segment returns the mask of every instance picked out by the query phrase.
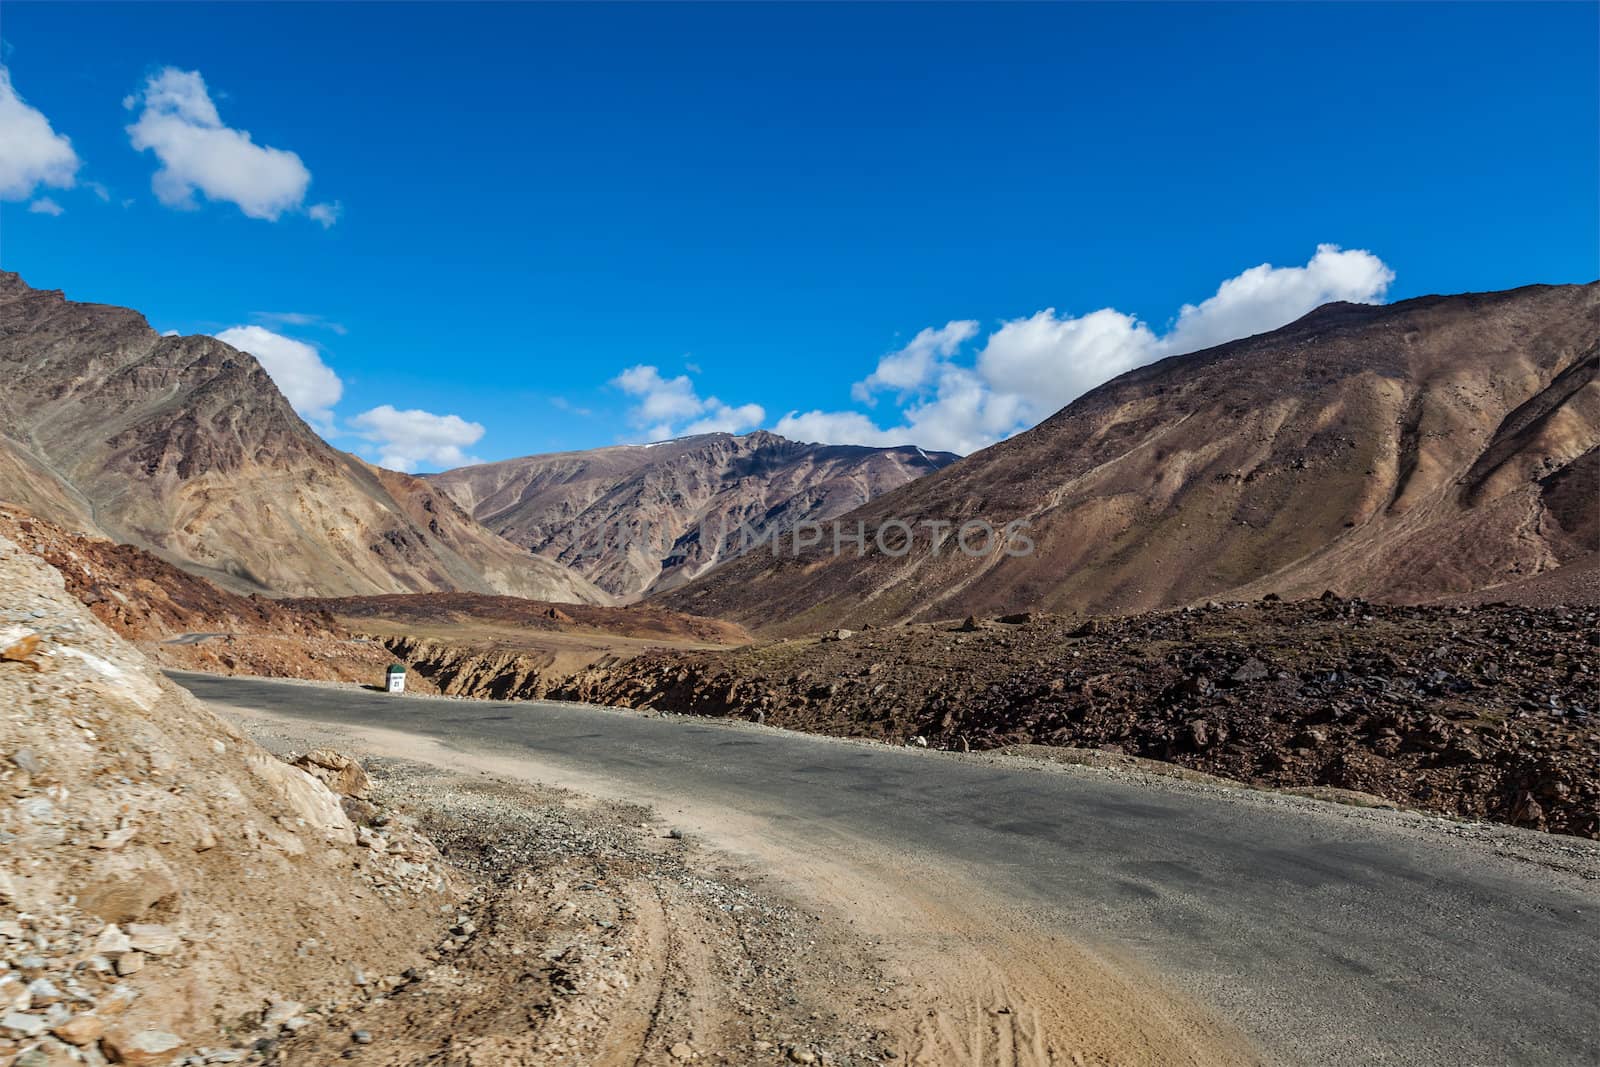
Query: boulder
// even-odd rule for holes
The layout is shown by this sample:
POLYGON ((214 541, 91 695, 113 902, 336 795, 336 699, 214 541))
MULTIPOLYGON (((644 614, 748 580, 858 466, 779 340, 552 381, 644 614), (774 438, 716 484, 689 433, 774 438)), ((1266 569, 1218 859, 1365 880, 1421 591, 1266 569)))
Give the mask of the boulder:
POLYGON ((78 895, 79 906, 109 923, 124 923, 141 918, 156 904, 177 896, 182 888, 165 861, 156 852, 104 853, 78 895))
POLYGON ((72 1045, 81 1047, 94 1044, 104 1035, 106 1028, 105 1020, 94 1014, 78 1014, 53 1027, 52 1032, 57 1038, 72 1045))
POLYGON ((325 784, 333 792, 339 796, 365 799, 369 796, 371 783, 363 767, 356 760, 330 749, 318 749, 301 756, 294 761, 294 765, 325 784))
POLYGON ((126 1029, 113 1030, 102 1039, 102 1046, 111 1062, 138 1067, 161 1067, 174 1061, 183 1047, 183 1040, 176 1035, 166 1031, 151 1028, 134 1030, 126 1029))
POLYGON ((355 844, 354 826, 340 805, 339 797, 325 784, 305 771, 288 765, 263 752, 246 753, 246 764, 257 777, 277 794, 297 818, 330 839, 346 844, 355 844))

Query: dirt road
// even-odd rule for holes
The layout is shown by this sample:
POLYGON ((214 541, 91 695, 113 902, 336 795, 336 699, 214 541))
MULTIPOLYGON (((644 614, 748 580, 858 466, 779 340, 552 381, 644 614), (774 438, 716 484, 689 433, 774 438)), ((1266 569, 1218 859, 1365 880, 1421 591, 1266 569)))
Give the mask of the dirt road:
POLYGON ((600 796, 651 804, 683 831, 774 872, 858 934, 877 943, 905 991, 903 1049, 929 1063, 1234 1062, 1459 1064, 1600 1062, 1600 852, 1588 842, 1399 813, 1326 806, 1301 799, 996 758, 962 757, 830 740, 753 727, 572 706, 413 699, 324 686, 181 674, 175 678, 207 701, 275 716, 338 726, 356 748, 559 784, 600 796))

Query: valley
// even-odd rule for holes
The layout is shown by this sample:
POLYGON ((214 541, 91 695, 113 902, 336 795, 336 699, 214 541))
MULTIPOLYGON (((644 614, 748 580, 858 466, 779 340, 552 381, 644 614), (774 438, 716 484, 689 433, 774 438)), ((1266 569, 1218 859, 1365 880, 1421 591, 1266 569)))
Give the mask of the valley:
POLYGON ((764 431, 533 457, 419 477, 380 469, 326 444, 287 405, 252 358, 209 338, 158 338, 133 311, 67 302, 0 277, 0 350, 15 378, 0 456, 1 691, 14 695, 7 778, 20 806, 3 827, 80 889, 22 867, 0 889, 39 914, 0 932, 60 951, 30 970, 73 991, 75 1009, 25 997, 0 1048, 142 1063, 670 1063, 1185 1064, 1498 1061, 1575 1062, 1594 1056, 1593 882, 1600 873, 1600 622, 1596 285, 1321 309, 1276 332, 1129 372, 1032 429, 967 458, 915 449, 803 445, 764 431), (977 519, 1027 530, 1031 552, 832 553, 793 545, 805 523, 945 525, 977 519), (253 959, 243 923, 286 880, 297 885, 265 931, 274 959, 253 959), (343 893, 353 936, 320 934, 313 897, 343 893), (741 554, 724 530, 784 543, 741 554), (381 692, 390 665, 404 666, 407 696, 381 692), (1537 1028, 1515 1006, 1532 996, 1545 1007, 1537 1028), (362 925, 371 905, 406 926, 362 925))
POLYGON ((1600 1067, 1600 96, 1600 3, 1022 3, 0 3, 0 1067, 1600 1067))

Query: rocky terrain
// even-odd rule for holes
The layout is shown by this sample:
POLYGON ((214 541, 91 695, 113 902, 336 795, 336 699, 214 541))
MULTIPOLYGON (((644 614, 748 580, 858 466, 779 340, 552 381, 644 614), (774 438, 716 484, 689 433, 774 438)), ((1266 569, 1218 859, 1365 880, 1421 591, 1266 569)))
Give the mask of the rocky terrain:
MULTIPOLYGON (((396 656, 375 641, 361 638, 326 613, 301 610, 259 595, 243 596, 225 590, 136 547, 66 530, 14 508, 0 506, 0 533, 57 569, 71 594, 101 622, 163 667, 232 674, 377 683, 396 656)), ((434 687, 418 675, 410 681, 414 691, 429 692, 434 687)))
MULTIPOLYGON (((848 923, 804 909, 633 805, 600 804, 553 790, 386 760, 368 769, 335 750, 270 723, 246 722, 272 751, 165 680, 139 652, 91 616, 44 560, 0 538, 0 868, 0 1062, 26 1067, 364 1062, 376 1064, 717 1063, 867 1064, 898 1056, 915 1015, 848 923)), ((211 610, 239 614, 238 599, 220 592, 211 610)), ((66 557, 93 571, 101 554, 66 557)))
POLYGON ((463 468, 427 477, 486 526, 515 543, 568 566, 607 591, 625 599, 677 587, 738 553, 745 540, 791 531, 798 523, 828 520, 957 460, 957 456, 912 447, 878 448, 800 443, 763 430, 743 435, 712 433, 662 443, 535 456, 463 468))
POLYGON ((480 527, 444 494, 418 478, 376 468, 329 446, 297 415, 256 360, 211 337, 160 337, 136 311, 68 301, 61 292, 34 290, 13 272, 0 274, 0 499, 67 527, 134 545, 234 591, 326 595, 448 590, 529 595, 557 601, 608 602, 608 596, 559 565, 520 549, 480 527))
POLYGON ((1434 811, 1593 838, 1600 835, 1600 610, 1593 606, 1538 609, 1504 606, 1430 608, 1387 606, 1331 595, 1291 604, 1272 599, 1107 619, 1022 615, 831 634, 730 650, 647 655, 587 669, 557 682, 538 676, 523 693, 502 675, 485 683, 495 695, 550 697, 700 715, 734 717, 789 728, 964 751, 1040 746, 1150 759, 1259 786, 1343 791, 1434 811))
POLYGON ((0 898, 0 1059, 18 1064, 119 1063, 235 1062, 251 1044, 303 1024, 302 1003, 343 1000, 356 990, 358 976, 396 974, 425 963, 421 952, 461 893, 458 877, 404 818, 389 818, 360 795, 366 790, 347 762, 328 752, 291 766, 274 758, 158 674, 141 654, 90 616, 47 564, 0 538, 0 771, 0 898))
POLYGON ((1407 300, 1387 306, 1330 304, 1279 330, 1133 370, 1092 391, 1038 426, 885 495, 846 515, 871 531, 893 517, 914 525, 919 539, 904 557, 808 549, 795 558, 758 551, 729 562, 660 600, 674 609, 729 618, 773 634, 1029 610, 1118 614, 1178 606, 1217 596, 1317 596, 1323 589, 1390 602, 1419 602, 1535 576, 1600 549, 1600 283, 1407 300), (956 551, 949 528, 937 553, 924 520, 959 524, 981 518, 997 529, 1025 521, 1031 552, 1017 538, 973 558, 956 551))
POLYGON ((371 654, 390 657, 410 667, 408 686, 418 691, 484 697, 536 694, 587 667, 617 662, 645 652, 735 646, 751 642, 751 636, 737 624, 687 615, 644 604, 621 606, 561 605, 518 598, 460 594, 419 594, 358 598, 304 599, 282 602, 315 616, 329 618, 367 640, 371 654))
MULTIPOLYGON (((343 1059, 383 1065, 442 1063, 496 1067, 532 1067, 555 1063, 630 1064, 874 1063, 898 1048, 899 1001, 862 943, 706 850, 635 805, 598 805, 572 794, 492 777, 457 775, 406 760, 369 760, 376 798, 415 819, 474 887, 421 967, 390 987, 355 999, 278 1043, 280 1062, 317 1067, 343 1059)), ((251 732, 285 757, 334 739, 307 735, 305 725, 248 720, 251 732)))

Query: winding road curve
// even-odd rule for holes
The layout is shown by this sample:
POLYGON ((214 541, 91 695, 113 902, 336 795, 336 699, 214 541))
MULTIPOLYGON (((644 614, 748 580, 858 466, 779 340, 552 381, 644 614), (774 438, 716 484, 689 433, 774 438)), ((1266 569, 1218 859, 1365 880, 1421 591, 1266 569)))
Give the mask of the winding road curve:
POLYGON ((1421 816, 1347 809, 1235 790, 1134 780, 1107 774, 836 741, 756 727, 568 705, 394 697, 358 689, 174 673, 172 678, 209 702, 324 724, 384 728, 438 741, 457 751, 525 761, 582 788, 595 782, 663 808, 722 805, 778 835, 873 842, 982 877, 993 889, 1068 936, 1122 950, 1244 1031, 1271 1061, 1326 1064, 1600 1064, 1600 851, 1589 843, 1498 828, 1461 827, 1421 816))

